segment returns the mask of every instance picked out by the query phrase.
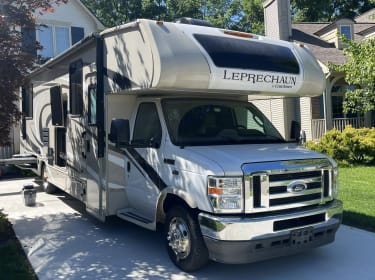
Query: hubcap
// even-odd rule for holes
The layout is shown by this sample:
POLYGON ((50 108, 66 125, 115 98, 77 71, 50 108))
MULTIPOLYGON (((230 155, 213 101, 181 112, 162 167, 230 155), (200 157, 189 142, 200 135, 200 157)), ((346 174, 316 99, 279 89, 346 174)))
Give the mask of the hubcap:
POLYGON ((45 169, 43 172, 43 178, 42 176, 43 182, 42 182, 44 189, 48 187, 48 181, 47 183, 48 175, 46 171, 45 169))
POLYGON ((171 247, 173 251, 179 259, 183 259, 187 257, 190 253, 191 245, 191 239, 189 230, 184 220, 178 217, 174 217, 171 221, 169 225, 169 228, 167 236, 169 246, 171 247))

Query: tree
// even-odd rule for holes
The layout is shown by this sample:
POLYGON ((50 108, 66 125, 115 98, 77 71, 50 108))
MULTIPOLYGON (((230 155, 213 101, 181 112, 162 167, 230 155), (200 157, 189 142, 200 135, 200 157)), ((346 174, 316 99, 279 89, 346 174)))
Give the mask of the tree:
POLYGON ((254 33, 257 34, 264 34, 264 21, 263 0, 242 0, 242 7, 243 15, 241 19, 239 24, 239 28, 241 31, 254 33))
POLYGON ((142 1, 132 0, 104 0, 95 1, 85 0, 81 2, 83 2, 107 27, 111 27, 125 23, 137 18, 141 14, 142 8, 142 1))
POLYGON ((348 0, 329 0, 331 1, 323 0, 291 0, 292 12, 293 16, 293 20, 299 22, 319 22, 317 21, 329 22, 344 17, 353 18, 357 15, 362 13, 374 7, 375 1, 373 0, 362 0, 358 1, 348 0))
POLYGON ((201 0, 187 0, 183 1, 179 0, 167 0, 165 1, 167 12, 167 14, 165 20, 172 21, 174 21, 179 18, 184 17, 189 17, 193 18, 202 19, 203 13, 202 15, 201 4, 201 0))
POLYGON ((239 21, 240 21, 242 17, 241 2, 240 0, 204 0, 202 4, 202 8, 204 19, 211 23, 213 26, 223 28, 238 30, 240 29, 239 25, 239 21))
POLYGON ((26 76, 33 69, 35 58, 31 53, 30 48, 36 48, 40 47, 36 43, 27 45, 28 49, 25 48, 25 44, 22 44, 24 39, 23 34, 27 34, 27 30, 35 29, 35 19, 34 14, 37 8, 40 13, 53 12, 53 4, 60 4, 68 0, 55 1, 47 0, 2 0, 0 3, 0 145, 4 145, 8 143, 8 139, 11 127, 22 117, 18 105, 19 98, 18 93, 19 88, 24 84, 26 76))
POLYGON ((128 22, 133 21, 139 18, 158 19, 164 19, 166 16, 166 8, 165 1, 161 0, 83 0, 82 2, 102 21, 105 26, 111 27, 123 24, 128 22))
POLYGON ((351 86, 345 93, 345 99, 343 105, 345 112, 362 113, 375 110, 375 38, 364 40, 360 43, 348 40, 341 35, 341 39, 348 45, 343 51, 347 59, 347 63, 340 65, 330 65, 330 68, 335 71, 339 71, 345 73, 345 80, 351 86))

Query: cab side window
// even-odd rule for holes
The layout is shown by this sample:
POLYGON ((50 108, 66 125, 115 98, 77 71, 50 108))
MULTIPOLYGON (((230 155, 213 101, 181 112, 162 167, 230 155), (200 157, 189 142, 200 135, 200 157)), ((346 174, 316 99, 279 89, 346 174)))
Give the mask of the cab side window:
POLYGON ((162 130, 156 106, 154 103, 142 103, 139 107, 136 118, 133 136, 132 144, 146 144, 144 145, 152 144, 159 147, 161 143, 162 134, 162 130))

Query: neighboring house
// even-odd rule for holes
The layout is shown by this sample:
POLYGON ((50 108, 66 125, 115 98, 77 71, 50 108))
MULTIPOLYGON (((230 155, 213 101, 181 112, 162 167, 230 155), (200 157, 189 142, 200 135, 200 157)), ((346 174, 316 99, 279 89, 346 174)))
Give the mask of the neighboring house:
POLYGON ((363 116, 361 115, 343 112, 343 107, 344 93, 349 86, 344 79, 345 73, 339 73, 330 71, 327 66, 330 63, 338 65, 344 63, 346 59, 341 50, 345 47, 339 39, 337 34, 342 34, 347 38, 358 42, 375 36, 375 8, 353 19, 343 18, 330 23, 298 23, 292 24, 292 40, 304 43, 310 48, 321 64, 323 70, 327 78, 326 91, 321 97, 317 97, 304 101, 311 111, 311 118, 305 121, 311 121, 311 139, 318 140, 327 129, 336 128, 341 131, 348 125, 355 127, 374 126, 375 118, 374 112, 369 112, 363 116))
POLYGON ((43 48, 36 53, 42 62, 43 62, 58 55, 85 37, 93 33, 104 29, 104 25, 95 17, 81 1, 77 0, 69 0, 67 4, 54 5, 54 12, 46 12, 41 14, 37 10, 35 14, 37 28, 34 30, 24 32, 24 43, 26 46, 31 43, 39 42, 43 48))
POLYGON ((311 50, 318 60, 326 77, 326 91, 320 96, 309 98, 300 98, 286 99, 282 98, 263 100, 254 100, 255 104, 270 117, 282 134, 288 138, 291 120, 301 121, 302 128, 306 133, 308 140, 318 140, 328 129, 335 128, 342 130, 348 125, 355 127, 374 126, 375 118, 375 112, 369 112, 363 116, 355 114, 347 114, 343 112, 344 92, 349 85, 344 80, 345 74, 333 72, 328 69, 328 64, 342 64, 347 60, 342 51, 344 46, 340 41, 337 34, 342 34, 348 38, 359 42, 375 36, 375 8, 353 19, 344 18, 333 22, 324 23, 320 22, 316 23, 305 22, 299 23, 291 23, 289 0, 268 0, 264 4, 266 35, 274 38, 302 43, 311 50))
MULTIPOLYGON (((71 46, 92 33, 100 31, 105 28, 103 24, 78 0, 69 0, 67 4, 54 5, 54 12, 50 13, 38 13, 41 11, 35 11, 36 26, 36 30, 21 30, 23 34, 23 44, 25 51, 31 52, 38 57, 39 62, 42 63, 60 54, 71 46), (33 51, 34 47, 35 41, 39 41, 43 48, 37 52, 33 51)), ((19 139, 20 135, 18 127, 13 127, 10 137, 11 146, 0 147, 0 158, 9 158, 15 153, 19 153, 19 139)), ((23 105, 28 103, 24 95, 23 96, 23 105)))

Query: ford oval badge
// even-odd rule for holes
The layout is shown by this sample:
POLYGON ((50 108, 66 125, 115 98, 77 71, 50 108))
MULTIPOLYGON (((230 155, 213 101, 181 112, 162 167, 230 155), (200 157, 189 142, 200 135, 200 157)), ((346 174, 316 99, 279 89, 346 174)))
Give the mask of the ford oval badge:
POLYGON ((287 187, 287 191, 290 193, 299 193, 305 191, 307 189, 307 185, 304 182, 300 181, 292 181, 287 187))

